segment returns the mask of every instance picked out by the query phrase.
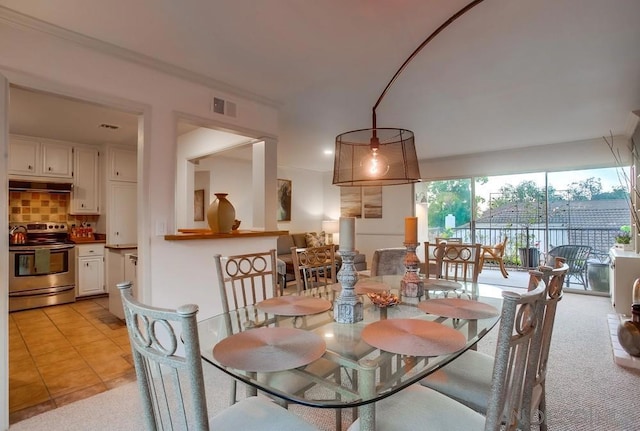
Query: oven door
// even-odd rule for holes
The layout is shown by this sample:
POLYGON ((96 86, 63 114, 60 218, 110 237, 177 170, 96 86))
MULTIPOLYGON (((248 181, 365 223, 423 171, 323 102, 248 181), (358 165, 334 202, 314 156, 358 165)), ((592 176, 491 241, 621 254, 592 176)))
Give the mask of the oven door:
POLYGON ((9 295, 31 291, 40 291, 47 288, 58 288, 64 286, 75 286, 75 249, 73 244, 62 244, 58 245, 10 247, 9 295))

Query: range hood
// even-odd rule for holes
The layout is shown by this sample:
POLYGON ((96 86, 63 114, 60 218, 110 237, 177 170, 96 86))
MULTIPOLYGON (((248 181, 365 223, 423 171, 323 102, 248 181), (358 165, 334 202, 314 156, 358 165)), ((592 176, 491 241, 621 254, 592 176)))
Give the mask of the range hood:
POLYGON ((73 188, 73 183, 63 183, 43 181, 10 180, 9 181, 9 191, 31 191, 55 193, 70 193, 73 188))

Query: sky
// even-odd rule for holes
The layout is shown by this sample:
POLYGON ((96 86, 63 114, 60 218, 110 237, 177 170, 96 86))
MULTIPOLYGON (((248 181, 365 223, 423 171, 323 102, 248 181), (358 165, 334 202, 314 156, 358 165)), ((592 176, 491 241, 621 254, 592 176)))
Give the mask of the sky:
MULTIPOLYGON (((602 168, 576 171, 554 172, 548 174, 549 184, 557 190, 566 190, 570 183, 582 181, 591 177, 600 178, 603 192, 612 191, 613 188, 621 185, 618 177, 616 168, 602 168)), ((498 192, 501 187, 506 184, 516 185, 525 180, 531 180, 535 182, 540 186, 544 186, 545 177, 543 173, 538 173, 532 174, 527 174, 509 175, 489 177, 489 182, 483 185, 476 184, 476 194, 484 197, 488 200, 489 194, 498 192)))

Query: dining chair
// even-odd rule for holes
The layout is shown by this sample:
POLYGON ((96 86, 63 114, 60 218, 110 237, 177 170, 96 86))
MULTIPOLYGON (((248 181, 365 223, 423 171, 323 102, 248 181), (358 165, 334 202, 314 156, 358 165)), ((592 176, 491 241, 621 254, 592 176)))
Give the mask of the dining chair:
POLYGON ((332 291, 327 290, 327 286, 335 284, 337 271, 336 262, 336 246, 333 244, 321 246, 302 248, 291 247, 291 252, 298 295, 303 294, 311 294, 318 292, 319 296, 326 296, 331 295, 332 291))
MULTIPOLYGON (((544 308, 545 288, 539 273, 531 277, 531 285, 536 288, 521 294, 509 291, 503 291, 503 304, 498 332, 495 359, 489 372, 491 379, 490 389, 487 395, 487 409, 484 415, 455 400, 432 389, 416 383, 376 403, 376 429, 388 431, 405 431, 423 429, 439 431, 463 430, 467 431, 530 430, 530 402, 534 382, 536 354, 539 350, 540 339, 537 335, 541 329, 541 324, 544 308)), ((350 426, 349 431, 360 431, 360 418, 350 426)), ((453 359, 452 364, 461 358, 453 359)))
POLYGON ((423 273, 424 273, 426 278, 442 278, 442 258, 446 244, 441 242, 432 243, 428 242, 424 242, 425 254, 425 261, 423 273))
MULTIPOLYGON (((214 255, 214 260, 223 309, 224 313, 232 310, 245 309, 245 314, 238 315, 245 322, 235 322, 239 327, 249 321, 253 326, 267 326, 275 323, 275 317, 261 312, 254 307, 248 307, 270 297, 282 296, 282 288, 277 288, 277 266, 276 251, 273 249, 266 252, 259 252, 247 254, 228 256, 214 255)), ((310 387, 306 379, 291 373, 280 373, 258 374, 257 379, 267 379, 271 381, 270 385, 280 389, 286 393, 297 393, 306 391, 310 387)), ((323 375, 337 374, 340 370, 338 364, 326 359, 321 359, 309 365, 306 370, 314 374, 323 375)), ((230 405, 237 403, 237 382, 233 380, 231 386, 230 405)), ((285 408, 287 402, 279 398, 275 400, 285 408)), ((341 421, 339 409, 336 417, 341 421)))
POLYGON ((435 244, 448 243, 462 243, 462 238, 458 237, 435 237, 435 244))
POLYGON ((124 282, 117 285, 120 291, 142 405, 146 430, 195 430, 200 431, 229 429, 246 430, 318 430, 302 419, 263 397, 249 397, 211 417, 208 413, 196 318, 198 305, 186 304, 173 309, 158 308, 143 304, 134 299, 131 292, 132 282, 124 282))
POLYGON ((397 247, 395 248, 386 248, 376 249, 373 255, 371 269, 371 277, 386 275, 404 275, 406 271, 406 267, 404 262, 406 254, 406 247, 397 247))
MULTIPOLYGON (((488 408, 488 403, 492 380, 492 371, 495 365, 495 360, 492 355, 481 353, 473 350, 469 350, 453 361, 424 379, 420 383, 424 386, 435 390, 463 404, 480 413, 485 414, 488 408)), ((531 394, 531 417, 536 419, 541 431, 546 431, 546 405, 545 388, 546 372, 550 346, 557 305, 562 297, 562 288, 566 274, 569 268, 562 260, 558 260, 557 268, 542 266, 539 271, 530 270, 529 290, 534 289, 538 286, 540 278, 545 288, 545 297, 541 328, 537 335, 541 339, 536 341, 537 350, 533 352, 535 367, 533 386, 531 394)))
POLYGON ((495 244, 491 246, 482 246, 482 251, 480 256, 479 267, 479 272, 483 272, 482 271, 485 261, 494 262, 498 264, 501 272, 504 278, 508 278, 508 273, 505 267, 504 260, 504 256, 508 239, 506 235, 503 241, 499 243, 495 244))
POLYGON ((444 245, 444 250, 442 253, 442 266, 441 273, 443 278, 448 280, 468 282, 477 282, 479 274, 479 267, 481 244, 448 243, 444 245))

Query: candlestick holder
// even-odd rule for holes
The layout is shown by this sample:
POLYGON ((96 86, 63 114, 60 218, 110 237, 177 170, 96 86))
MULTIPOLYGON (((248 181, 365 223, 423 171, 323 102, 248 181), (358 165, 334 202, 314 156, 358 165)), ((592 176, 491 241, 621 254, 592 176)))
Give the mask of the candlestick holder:
POLYGON ((342 259, 342 265, 337 275, 337 279, 340 283, 342 287, 339 295, 334 301, 334 320, 339 323, 355 323, 363 320, 363 305, 361 300, 355 293, 355 285, 358 279, 358 275, 354 265, 355 251, 350 251, 340 250, 340 255, 342 259))
POLYGON ((401 294, 405 297, 414 297, 421 298, 424 294, 424 284, 418 274, 418 265, 420 262, 415 252, 418 244, 414 243, 403 243, 407 250, 405 256, 404 263, 406 271, 401 282, 401 294))

